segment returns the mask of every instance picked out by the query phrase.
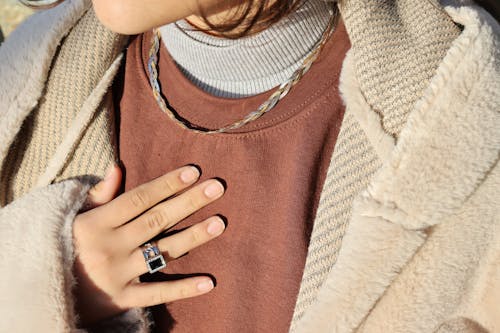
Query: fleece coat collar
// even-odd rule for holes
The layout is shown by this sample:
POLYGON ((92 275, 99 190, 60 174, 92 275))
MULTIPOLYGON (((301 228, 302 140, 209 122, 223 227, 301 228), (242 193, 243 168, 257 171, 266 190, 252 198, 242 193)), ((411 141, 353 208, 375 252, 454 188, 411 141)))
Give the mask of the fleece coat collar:
POLYGON ((341 87, 347 107, 352 108, 384 163, 367 188, 355 200, 352 210, 352 217, 338 258, 318 294, 318 298, 300 322, 297 332, 352 332, 358 327, 390 285, 426 240, 429 229, 438 225, 463 206, 497 165, 500 155, 500 90, 500 72, 499 61, 500 30, 493 18, 480 9, 450 6, 445 9, 464 28, 459 37, 455 40, 421 99, 416 104, 397 142, 381 128, 378 116, 367 103, 356 79, 352 53, 345 59, 341 87))

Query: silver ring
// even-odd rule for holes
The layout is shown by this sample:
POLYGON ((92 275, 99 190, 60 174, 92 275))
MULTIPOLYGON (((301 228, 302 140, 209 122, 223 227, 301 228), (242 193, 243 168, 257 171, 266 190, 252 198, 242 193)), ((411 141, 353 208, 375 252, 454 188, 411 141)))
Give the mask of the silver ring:
POLYGON ((154 273, 162 269, 166 268, 167 264, 163 256, 154 242, 147 242, 142 247, 142 251, 149 273, 153 274, 154 273))

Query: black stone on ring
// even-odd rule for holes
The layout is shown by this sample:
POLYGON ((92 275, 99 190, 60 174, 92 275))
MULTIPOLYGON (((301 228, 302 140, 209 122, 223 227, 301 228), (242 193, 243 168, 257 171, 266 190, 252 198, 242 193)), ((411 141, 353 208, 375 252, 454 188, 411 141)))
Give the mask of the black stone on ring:
POLYGON ((155 243, 151 242, 147 242, 142 247, 142 251, 150 274, 152 274, 162 269, 166 268, 167 265, 165 260, 155 243))

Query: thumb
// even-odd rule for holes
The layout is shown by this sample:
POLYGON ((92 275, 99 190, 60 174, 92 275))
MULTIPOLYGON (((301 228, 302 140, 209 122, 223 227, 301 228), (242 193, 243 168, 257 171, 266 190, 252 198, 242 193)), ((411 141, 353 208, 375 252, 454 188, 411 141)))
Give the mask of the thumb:
POLYGON ((122 174, 121 170, 118 165, 114 164, 108 169, 105 178, 98 183, 89 190, 88 195, 86 201, 84 205, 84 210, 88 210, 104 204, 110 201, 114 198, 120 187, 121 183, 122 174))

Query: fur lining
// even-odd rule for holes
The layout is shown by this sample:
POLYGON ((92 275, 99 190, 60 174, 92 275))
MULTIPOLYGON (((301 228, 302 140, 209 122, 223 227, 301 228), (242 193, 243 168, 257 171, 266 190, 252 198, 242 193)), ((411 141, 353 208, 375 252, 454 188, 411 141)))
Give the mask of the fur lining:
POLYGON ((384 165, 364 196, 374 200, 367 207, 366 215, 380 216, 411 229, 422 229, 436 224, 461 206, 480 184, 499 158, 500 140, 498 133, 500 126, 500 69, 498 61, 500 54, 499 44, 500 28, 492 18, 481 9, 447 7, 448 12, 466 28, 457 39, 439 67, 424 96, 417 104, 401 134, 399 142, 389 162, 384 165))
POLYGON ((1 267, 9 267, 0 274, 0 284, 2 292, 2 321, 0 325, 0 332, 61 332, 70 330, 68 319, 73 316, 71 306, 68 302, 70 285, 65 282, 71 267, 65 266, 73 258, 63 258, 65 250, 60 238, 68 217, 75 215, 79 205, 86 196, 86 187, 76 180, 70 180, 65 182, 51 185, 43 189, 31 192, 6 206, 0 210, 0 232, 2 239, 0 246, 0 253, 9 255, 0 255, 1 267))
POLYGON ((376 301, 399 273, 401 269, 426 239, 423 233, 407 230, 381 218, 361 216, 362 203, 358 202, 353 207, 354 214, 343 240, 343 244, 337 261, 320 290, 316 301, 306 313, 300 323, 296 332, 352 332, 361 322, 376 301))
POLYGON ((298 326, 297 332, 351 332, 359 328, 376 303, 428 238, 427 227, 438 225, 463 205, 485 180, 498 161, 500 146, 500 115, 499 34, 499 27, 483 10, 475 8, 458 8, 446 7, 451 16, 466 27, 461 35, 456 39, 421 100, 416 105, 393 151, 388 154, 392 142, 379 131, 380 120, 374 115, 367 115, 362 112, 376 113, 367 107, 348 61, 343 68, 341 87, 345 103, 348 107, 356 105, 356 115, 380 156, 386 158, 384 165, 366 190, 355 200, 351 220, 345 235, 338 259, 320 290, 316 301, 306 312, 298 326))
POLYGON ((74 333, 83 333, 87 332, 92 333, 146 333, 150 332, 151 323, 148 318, 149 316, 146 310, 138 308, 134 308, 122 314, 105 321, 101 322, 97 325, 92 327, 87 330, 79 330, 74 333))
MULTIPOLYGON (((17 254, 13 256, 0 256, 0 266, 9 268, 0 275, 0 287, 2 291, 2 304, 9 305, 0 307, 0 313, 3 319, 0 323, 0 332, 88 332, 84 329, 77 329, 78 318, 74 310, 73 289, 76 284, 72 269, 74 260, 72 233, 73 221, 87 195, 89 185, 73 179, 35 190, 6 206, 0 210, 0 232, 3 238, 0 248, 0 253, 17 254)), ((89 332, 129 332, 144 333, 149 331, 149 321, 143 309, 133 309, 103 322, 96 326, 88 329, 89 332)))
MULTIPOLYGON (((73 269, 75 258, 75 254, 73 244, 73 223, 75 218, 86 199, 88 191, 91 186, 86 184, 81 184, 80 192, 74 203, 73 207, 63 216, 63 227, 60 234, 60 240, 64 273, 65 290, 67 305, 67 316, 68 314, 67 322, 75 325, 78 321, 78 317, 75 311, 75 302, 71 296, 77 283, 73 273, 73 269)), ((76 328, 73 326, 72 330, 76 328)))

